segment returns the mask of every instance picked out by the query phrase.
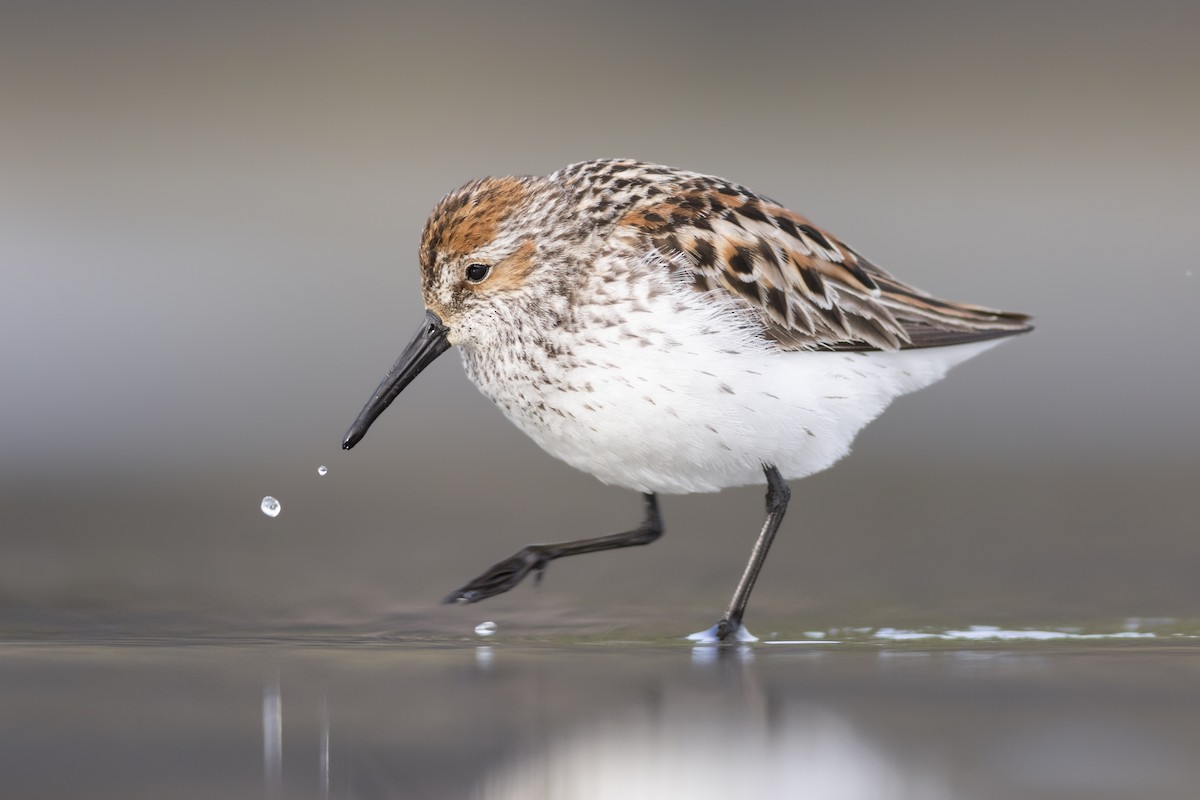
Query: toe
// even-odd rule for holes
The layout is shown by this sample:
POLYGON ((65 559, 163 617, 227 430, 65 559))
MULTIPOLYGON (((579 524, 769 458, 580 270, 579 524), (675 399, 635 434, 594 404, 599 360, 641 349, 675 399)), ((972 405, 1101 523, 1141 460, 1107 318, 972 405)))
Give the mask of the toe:
POLYGON ((508 591, 517 585, 533 570, 537 570, 539 579, 544 571, 546 560, 530 548, 526 548, 517 554, 494 565, 482 574, 453 592, 445 598, 444 603, 473 603, 508 591))

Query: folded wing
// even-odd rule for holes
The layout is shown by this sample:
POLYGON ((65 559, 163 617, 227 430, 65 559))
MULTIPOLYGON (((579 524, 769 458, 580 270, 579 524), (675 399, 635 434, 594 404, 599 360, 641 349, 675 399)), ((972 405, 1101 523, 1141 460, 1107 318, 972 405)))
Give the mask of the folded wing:
POLYGON ((885 350, 951 345, 1017 334, 1031 329, 1027 315, 942 300, 901 282, 805 218, 738 185, 707 176, 677 172, 675 179, 658 184, 663 191, 637 200, 617 223, 666 258, 673 268, 690 270, 697 290, 726 292, 738 297, 762 316, 768 334, 786 349, 885 350))

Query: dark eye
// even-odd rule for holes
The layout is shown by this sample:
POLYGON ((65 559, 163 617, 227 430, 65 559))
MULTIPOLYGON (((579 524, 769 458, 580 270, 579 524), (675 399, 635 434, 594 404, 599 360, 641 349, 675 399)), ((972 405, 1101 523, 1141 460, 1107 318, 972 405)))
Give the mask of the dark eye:
POLYGON ((491 269, 491 265, 477 264, 471 264, 466 269, 465 273, 467 280, 473 283, 478 283, 484 280, 489 274, 491 269))

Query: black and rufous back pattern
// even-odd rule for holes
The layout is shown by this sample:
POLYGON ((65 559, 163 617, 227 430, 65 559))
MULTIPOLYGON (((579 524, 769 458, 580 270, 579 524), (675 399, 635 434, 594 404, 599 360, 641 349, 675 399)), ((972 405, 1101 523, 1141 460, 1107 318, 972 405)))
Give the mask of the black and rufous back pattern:
POLYGON ((690 270, 696 290, 727 292, 740 298, 763 318, 768 335, 786 349, 886 350, 958 344, 1009 335, 1030 329, 1027 315, 942 300, 902 283, 823 229, 772 200, 723 179, 630 160, 596 160, 572 165, 546 177, 575 200, 577 212, 599 229, 611 228, 638 237, 647 251, 657 250, 672 268, 690 270))

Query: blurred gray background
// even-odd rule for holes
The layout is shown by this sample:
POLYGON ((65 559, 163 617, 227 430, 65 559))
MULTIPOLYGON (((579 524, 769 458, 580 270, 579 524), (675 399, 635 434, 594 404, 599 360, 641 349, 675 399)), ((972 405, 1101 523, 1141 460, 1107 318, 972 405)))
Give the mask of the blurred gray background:
POLYGON ((544 173, 581 158, 628 156, 726 176, 786 202, 905 279, 940 295, 1035 314, 1039 329, 955 370, 943 383, 900 401, 860 437, 855 454, 828 472, 794 485, 792 510, 761 581, 750 621, 782 632, 842 624, 1102 624, 1129 616, 1199 616, 1200 299, 1200 8, 1194 3, 453 3, 30 2, 0 4, 0 631, 350 624, 408 631, 468 630, 480 618, 515 626, 681 633, 711 624, 731 591, 761 521, 760 489, 664 499, 668 535, 651 547, 556 562, 537 592, 527 585, 478 608, 439 608, 443 594, 525 543, 613 532, 637 522, 640 501, 545 456, 471 387, 452 355, 423 374, 351 454, 338 449, 343 432, 420 321, 416 244, 426 214, 445 192, 478 175, 544 173), (283 514, 268 520, 257 508, 266 493, 281 498, 283 514))

